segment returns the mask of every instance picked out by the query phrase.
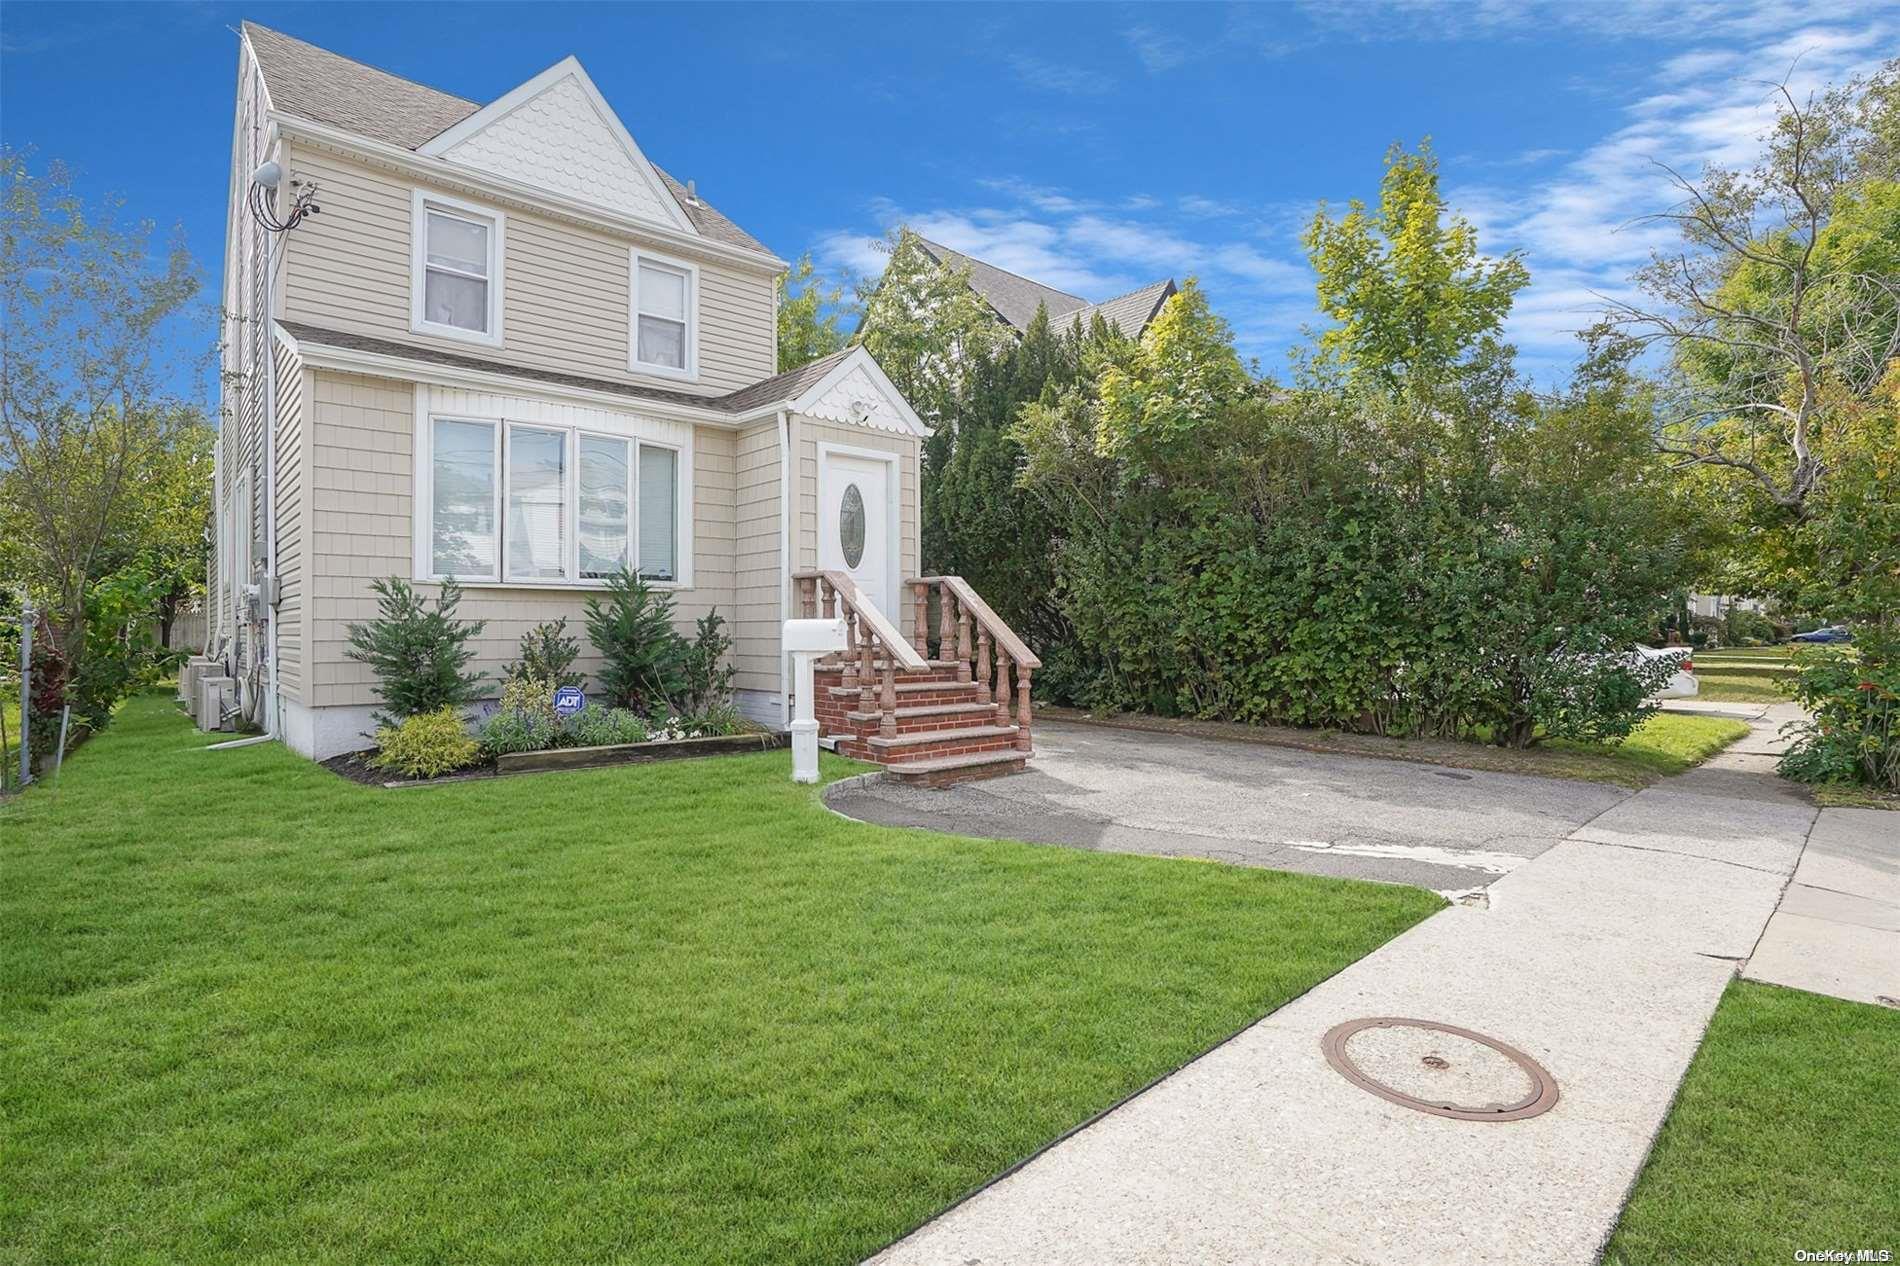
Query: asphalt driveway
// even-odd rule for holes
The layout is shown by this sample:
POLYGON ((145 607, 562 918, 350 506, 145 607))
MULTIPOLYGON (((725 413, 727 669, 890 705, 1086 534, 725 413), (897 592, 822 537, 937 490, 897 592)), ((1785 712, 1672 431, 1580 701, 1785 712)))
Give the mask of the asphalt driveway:
POLYGON ((828 802, 844 815, 879 823, 1109 851, 1201 858, 1301 872, 1406 883, 1454 894, 1482 888, 1548 849, 1585 823, 1632 796, 1627 789, 1586 782, 1477 771, 1061 722, 1044 722, 1035 729, 1035 758, 1026 774, 934 790, 883 782, 834 791, 828 802))

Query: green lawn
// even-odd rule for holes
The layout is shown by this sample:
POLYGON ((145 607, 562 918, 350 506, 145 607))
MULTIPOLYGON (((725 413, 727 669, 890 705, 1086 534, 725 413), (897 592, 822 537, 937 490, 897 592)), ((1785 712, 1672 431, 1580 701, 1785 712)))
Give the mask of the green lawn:
POLYGON ((1695 652, 1693 659, 1701 699, 1728 702, 1785 702, 1789 696, 1778 688, 1778 683, 1793 678, 1789 646, 1765 646, 1761 647, 1695 652))
POLYGON ((1896 1170, 1896 1139, 1900 1139, 1900 1011, 1739 980, 1726 993, 1603 1259, 1610 1266, 1645 1266, 1692 1262, 1790 1262, 1797 1249, 1900 1249, 1900 1174, 1896 1170))
POLYGON ((391 790, 358 787, 270 745, 213 753, 161 694, 130 700, 112 729, 74 754, 61 783, 0 808, 0 1259, 43 1262, 853 1262, 1070 1127, 1308 988, 1443 905, 1429 892, 1209 864, 940 837, 842 821, 789 781, 785 753, 391 790))
POLYGON ((1699 764, 1749 733, 1747 724, 1732 718, 1681 713, 1659 712, 1647 719, 1619 744, 1589 744, 1560 739, 1546 745, 1555 750, 1599 755, 1625 769, 1663 776, 1675 775, 1699 764))

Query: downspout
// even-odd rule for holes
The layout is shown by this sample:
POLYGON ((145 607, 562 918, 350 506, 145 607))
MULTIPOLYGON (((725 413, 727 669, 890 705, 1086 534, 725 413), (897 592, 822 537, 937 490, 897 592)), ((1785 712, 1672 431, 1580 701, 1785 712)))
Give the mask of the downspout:
POLYGON ((779 547, 779 624, 777 636, 780 643, 779 663, 781 728, 788 726, 791 718, 789 705, 790 689, 788 657, 784 649, 783 636, 784 623, 790 618, 791 566, 792 560, 792 501, 790 483, 791 460, 790 447, 790 414, 782 408, 777 414, 780 469, 781 528, 779 547))
MULTIPOLYGON (((261 315, 265 366, 263 473, 265 534, 265 565, 261 605, 266 621, 266 664, 265 731, 270 738, 282 740, 278 669, 278 628, 277 555, 278 539, 275 446, 278 404, 275 364, 274 310, 277 298, 277 269, 281 260, 279 238, 285 235, 265 232, 266 255, 264 311, 261 315)), ((267 138, 266 154, 278 148, 274 126, 267 138)))

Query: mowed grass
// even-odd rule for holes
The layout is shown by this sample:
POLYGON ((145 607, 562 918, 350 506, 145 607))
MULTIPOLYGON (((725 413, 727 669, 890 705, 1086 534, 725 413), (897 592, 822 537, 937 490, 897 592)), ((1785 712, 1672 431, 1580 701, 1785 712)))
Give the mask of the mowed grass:
POLYGON ((1647 719, 1619 744, 1592 744, 1557 739, 1546 745, 1554 750, 1596 755, 1625 769, 1651 775, 1670 776, 1696 766, 1749 733, 1747 724, 1732 718, 1660 711, 1647 719))
POLYGON ((1777 703, 1786 701, 1790 697, 1779 685, 1792 680, 1795 674, 1789 646, 1765 646, 1696 652, 1693 657, 1700 698, 1709 701, 1777 703))
POLYGON ((1603 1259, 1612 1266, 1657 1266, 1687 1262, 1788 1262, 1798 1250, 1895 1249, 1900 1228, 1900 1175, 1896 1174, 1895 1140, 1900 1138, 1900 1078, 1894 1074, 1900 1045, 1900 1011, 1738 980, 1724 996, 1603 1259))
POLYGON ((785 753, 402 789, 361 788, 270 745, 212 753, 162 696, 132 699, 113 728, 75 754, 57 791, 35 790, 0 809, 0 1173, 0 1258, 41 1262, 854 1262, 1095 1112, 1182 1063, 1443 906, 1431 893, 1224 866, 945 837, 846 822, 789 780, 785 753))

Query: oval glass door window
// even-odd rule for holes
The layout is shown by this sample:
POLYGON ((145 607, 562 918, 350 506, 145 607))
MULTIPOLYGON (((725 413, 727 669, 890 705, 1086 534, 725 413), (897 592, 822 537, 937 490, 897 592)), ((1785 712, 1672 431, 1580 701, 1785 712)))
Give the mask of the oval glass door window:
POLYGON ((866 520, 864 499, 857 485, 853 482, 845 490, 841 503, 839 525, 839 540, 845 563, 848 568, 856 568, 862 560, 866 537, 866 520))

